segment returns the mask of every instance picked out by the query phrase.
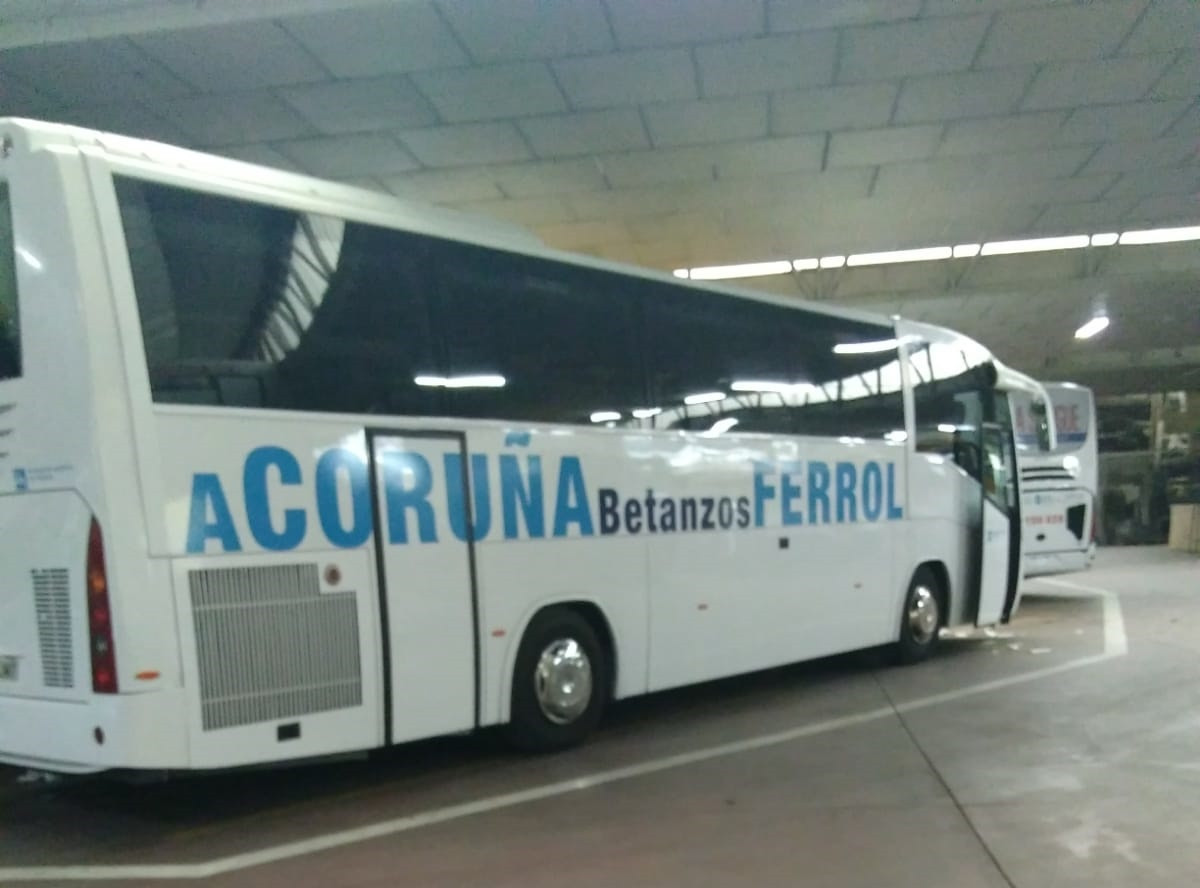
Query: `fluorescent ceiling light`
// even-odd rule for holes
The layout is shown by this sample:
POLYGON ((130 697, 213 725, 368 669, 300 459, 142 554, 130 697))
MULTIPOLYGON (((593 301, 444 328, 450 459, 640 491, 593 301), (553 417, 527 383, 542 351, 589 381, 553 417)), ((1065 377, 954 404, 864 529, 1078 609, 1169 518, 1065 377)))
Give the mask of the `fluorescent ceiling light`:
POLYGON ((601 423, 605 422, 618 421, 622 418, 620 413, 615 411, 595 411, 590 416, 591 423, 601 423))
POLYGON ((911 262, 943 260, 951 258, 953 249, 949 246, 923 248, 859 254, 849 256, 846 264, 852 267, 911 262))
POLYGON ((653 417, 662 413, 662 408, 655 407, 651 408, 643 408, 633 409, 631 412, 633 417, 639 419, 644 419, 653 417))
POLYGON ((705 437, 715 437, 726 432, 738 423, 738 419, 731 417, 726 417, 716 421, 713 425, 707 432, 703 433, 705 437))
POLYGON ((764 393, 795 393, 813 388, 810 383, 791 383, 775 381, 739 380, 731 383, 730 388, 734 391, 764 393))
POLYGON ((500 388, 506 384, 506 380, 503 376, 491 374, 469 375, 451 377, 446 377, 423 375, 415 377, 414 381, 416 385, 426 387, 437 387, 450 389, 467 388, 500 388))
POLYGON ((792 261, 792 266, 795 271, 815 270, 819 267, 820 261, 815 258, 809 258, 807 259, 797 259, 792 261))
POLYGON ((1200 239, 1200 226, 1129 231, 1122 233, 1118 242, 1122 245, 1138 245, 1167 243, 1194 240, 1200 239))
POLYGON ((16 252, 26 264, 36 271, 42 271, 44 268, 42 261, 34 254, 24 247, 18 246, 16 252))
POLYGON ((1110 322, 1109 318, 1105 315, 1097 315, 1077 329, 1074 335, 1076 339, 1088 339, 1098 334, 1104 330, 1109 326, 1110 322))
POLYGON ((952 434, 957 431, 957 427, 952 424, 939 424, 936 429, 940 432, 948 434, 952 434))
POLYGON ((684 398, 685 405, 694 405, 719 401, 723 400, 727 397, 726 393, 717 391, 689 395, 684 398))
POLYGON ((690 270, 690 278, 694 280, 716 280, 765 276, 784 274, 792 272, 792 265, 790 261, 779 260, 775 261, 694 268, 690 270))
POLYGON ((888 339, 886 340, 870 341, 854 343, 841 343, 834 346, 833 353, 841 355, 849 355, 870 354, 888 351, 896 348, 898 344, 897 339, 888 339))
POLYGON ((844 266, 846 262, 846 258, 844 255, 824 256, 819 261, 819 265, 821 269, 830 268, 840 268, 844 266))
POLYGON ((969 258, 977 256, 981 249, 981 244, 975 243, 963 244, 955 245, 952 252, 953 258, 969 258))
POLYGON ((1090 237, 1086 235, 1074 235, 1070 236, 987 242, 982 247, 981 252, 982 256, 1003 255, 1084 248, 1090 245, 1090 237))
POLYGON ((678 268, 673 271, 673 275, 677 278, 687 279, 690 275, 690 271, 686 268, 678 268))
POLYGON ((1116 233, 1099 233, 1091 236, 1091 246, 1111 246, 1118 242, 1120 235, 1116 233))
POLYGON ((902 430, 894 430, 887 432, 884 436, 885 440, 895 443, 899 443, 907 441, 908 437, 907 432, 902 430))

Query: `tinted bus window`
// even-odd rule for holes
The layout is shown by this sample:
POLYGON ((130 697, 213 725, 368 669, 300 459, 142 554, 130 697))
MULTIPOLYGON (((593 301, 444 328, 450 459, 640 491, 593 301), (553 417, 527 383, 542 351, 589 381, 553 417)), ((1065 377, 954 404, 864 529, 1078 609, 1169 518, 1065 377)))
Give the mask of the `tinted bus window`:
POLYGON ((324 411, 432 414, 440 407, 437 391, 417 384, 416 378, 436 372, 429 321, 430 267, 428 238, 119 177, 117 188, 155 401, 324 411))
POLYGON ((13 230, 13 220, 7 183, 0 182, 0 380, 21 376, 21 350, 15 262, 16 254, 13 230))

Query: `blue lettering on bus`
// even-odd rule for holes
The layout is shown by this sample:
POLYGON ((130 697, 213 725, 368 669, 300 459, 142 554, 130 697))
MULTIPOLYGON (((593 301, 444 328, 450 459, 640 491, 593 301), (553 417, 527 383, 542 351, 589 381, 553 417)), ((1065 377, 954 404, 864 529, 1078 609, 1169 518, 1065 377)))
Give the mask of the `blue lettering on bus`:
MULTIPOLYGON (((680 497, 646 488, 644 495, 626 496, 616 487, 589 487, 581 457, 567 454, 558 459, 552 503, 547 503, 542 455, 473 453, 466 472, 462 452, 442 453, 438 474, 422 453, 387 448, 378 455, 380 515, 388 544, 437 543, 438 509, 444 507, 451 536, 462 542, 486 540, 493 533, 493 491, 500 502, 496 533, 506 540, 648 534, 838 524, 900 520, 904 513, 898 497, 895 463, 806 461, 754 462, 746 495, 703 495, 697 490, 680 497)), ((304 544, 311 516, 301 507, 279 508, 280 488, 304 486, 302 465, 290 451, 274 445, 251 450, 243 463, 242 486, 246 526, 258 547, 273 551, 293 550, 304 544)), ((313 477, 316 520, 327 542, 342 549, 365 545, 375 530, 367 460, 350 449, 332 448, 319 456, 313 477)), ((197 472, 193 477, 186 543, 188 553, 204 553, 211 540, 224 552, 242 551, 236 523, 218 474, 197 472)))
POLYGON ((276 446, 262 446, 251 451, 245 459, 243 470, 243 487, 246 499, 246 518, 252 537, 264 549, 275 551, 287 551, 300 545, 306 533, 306 515, 302 509, 287 509, 283 511, 283 529, 277 530, 270 511, 270 497, 268 491, 268 476, 272 469, 276 470, 280 485, 298 486, 301 482, 301 470, 296 457, 284 448, 276 446))
POLYGON ((211 473, 196 473, 193 478, 186 550, 190 553, 205 553, 207 539, 220 540, 224 552, 234 552, 242 550, 230 510, 218 475, 211 473), (209 521, 210 510, 214 519, 209 521))
POLYGON ((434 509, 428 498, 432 490, 433 478, 428 461, 418 453, 395 450, 384 450, 381 455, 388 522, 388 542, 394 544, 408 542, 408 512, 413 511, 417 518, 418 536, 421 542, 437 542, 434 509), (410 478, 412 483, 406 483, 405 478, 410 478))
POLYGON ((372 516, 367 466, 361 457, 345 448, 335 448, 327 451, 319 458, 316 469, 316 497, 318 516, 322 530, 329 542, 338 547, 351 548, 363 545, 372 534, 372 516), (339 488, 342 478, 346 479, 350 495, 351 511, 349 528, 344 523, 339 501, 339 488))

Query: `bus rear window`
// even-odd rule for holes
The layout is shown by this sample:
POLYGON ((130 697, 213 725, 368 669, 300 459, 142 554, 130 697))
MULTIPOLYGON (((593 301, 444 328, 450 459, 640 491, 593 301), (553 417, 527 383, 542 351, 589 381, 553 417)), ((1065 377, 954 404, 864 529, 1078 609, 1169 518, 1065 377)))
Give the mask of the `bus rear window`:
POLYGON ((21 356, 15 261, 16 255, 8 184, 0 181, 0 380, 15 378, 21 376, 21 356))

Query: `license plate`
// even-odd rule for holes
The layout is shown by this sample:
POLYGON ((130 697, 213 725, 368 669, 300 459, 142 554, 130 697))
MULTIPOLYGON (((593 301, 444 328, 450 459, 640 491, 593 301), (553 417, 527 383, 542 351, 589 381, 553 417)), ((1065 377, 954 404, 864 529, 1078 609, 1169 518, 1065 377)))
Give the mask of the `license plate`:
POLYGON ((18 659, 14 656, 0 656, 0 680, 4 680, 15 681, 18 676, 18 659))

